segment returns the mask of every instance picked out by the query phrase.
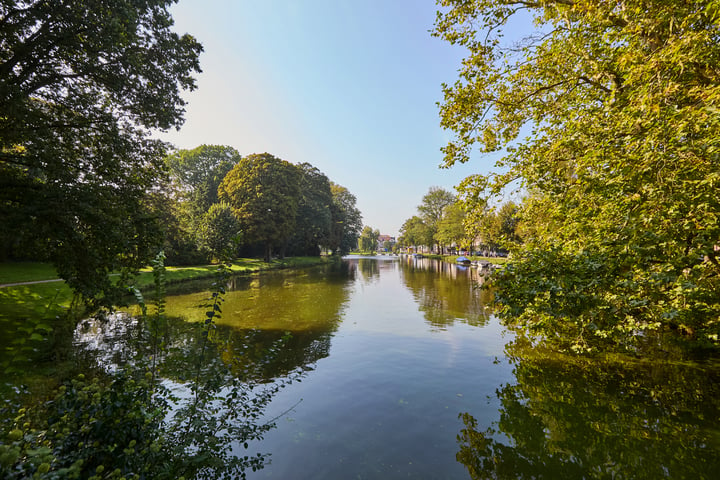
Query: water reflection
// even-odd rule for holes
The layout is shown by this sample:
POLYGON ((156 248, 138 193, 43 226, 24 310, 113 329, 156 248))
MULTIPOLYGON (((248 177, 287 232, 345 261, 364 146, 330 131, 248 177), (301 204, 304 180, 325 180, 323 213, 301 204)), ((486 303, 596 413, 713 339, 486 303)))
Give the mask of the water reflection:
MULTIPOLYGON (((248 277, 236 277, 230 282, 222 307, 222 315, 217 324, 239 329, 255 329, 297 332, 330 332, 336 329, 349 294, 349 285, 353 278, 353 271, 347 263, 339 263, 322 267, 289 271, 270 272, 248 277)), ((205 310, 203 306, 209 294, 208 290, 193 293, 169 296, 167 303, 167 315, 189 321, 199 321, 204 319, 205 310)))
MULTIPOLYGON (((238 377, 261 381, 270 381, 298 370, 307 370, 320 359, 328 356, 332 337, 341 320, 343 309, 348 299, 350 283, 354 276, 354 269, 345 263, 325 267, 282 272, 266 273, 260 276, 236 277, 230 281, 222 306, 222 312, 212 336, 214 356, 232 368, 238 377)), ((167 296, 166 315, 170 320, 163 334, 167 350, 165 362, 168 377, 181 379, 200 353, 197 349, 198 330, 204 321, 209 290, 198 292, 167 296)), ((134 317, 139 314, 139 307, 133 307, 116 315, 84 321, 75 333, 75 344, 84 351, 90 352, 107 370, 126 363, 143 353, 137 351, 137 337, 142 334, 134 317)))
POLYGON ((475 326, 482 326, 487 323, 490 313, 489 305, 492 297, 491 291, 480 288, 486 278, 476 268, 460 266, 432 259, 404 256, 400 262, 403 282, 412 293, 427 321, 433 328, 443 330, 459 321, 475 326))
POLYGON ((364 256, 349 256, 345 258, 351 266, 355 266, 360 273, 365 283, 368 284, 378 281, 381 271, 397 270, 397 256, 385 256, 381 255, 368 257, 364 256))
MULTIPOLYGON (((720 468, 720 369, 686 359, 673 352, 674 363, 582 359, 545 352, 520 337, 504 347, 507 338, 486 307, 491 293, 478 288, 484 278, 475 270, 433 260, 389 257, 381 258, 354 258, 328 269, 314 269, 236 278, 228 294, 213 342, 212 358, 232 367, 235 376, 268 382, 298 370, 316 369, 277 398, 271 416, 285 412, 303 398, 303 403, 261 445, 274 453, 274 463, 263 472, 264 478, 461 478, 468 473, 474 479, 679 478, 712 478, 720 468), (457 419, 458 412, 469 412, 462 416, 464 427, 457 419)), ((188 320, 172 322, 166 367, 170 378, 183 380, 199 353, 194 328, 204 317, 203 303, 208 291, 168 297, 168 316, 188 320)), ((101 351, 105 344, 108 363, 119 362, 117 342, 132 341, 133 328, 100 337, 89 323, 87 335, 101 351)))
POLYGON ((720 382, 718 368, 695 363, 617 360, 592 360, 548 354, 542 355, 521 338, 507 346, 508 357, 514 365, 515 381, 502 386, 495 392, 502 405, 500 421, 485 429, 469 412, 462 416, 465 426, 458 437, 460 448, 457 459, 466 466, 472 479, 579 479, 621 478, 634 479, 682 478, 705 479, 716 478, 720 468, 720 382))

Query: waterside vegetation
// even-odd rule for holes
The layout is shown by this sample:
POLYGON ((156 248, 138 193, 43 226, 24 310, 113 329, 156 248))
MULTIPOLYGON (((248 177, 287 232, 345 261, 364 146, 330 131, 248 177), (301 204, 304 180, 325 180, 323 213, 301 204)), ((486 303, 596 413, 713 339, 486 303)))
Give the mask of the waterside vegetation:
POLYGON ((720 10, 715 0, 686 2, 604 1, 568 1, 442 0, 433 34, 466 51, 456 82, 444 86, 444 100, 440 106, 441 125, 454 133, 444 150, 444 166, 467 162, 477 154, 498 154, 496 169, 468 177, 457 187, 469 218, 477 218, 506 195, 514 192, 524 196, 514 217, 521 226, 522 242, 510 245, 512 261, 494 278, 495 296, 506 324, 520 328, 561 349, 588 352, 617 349, 638 353, 647 336, 671 333, 693 345, 720 348, 720 259, 720 206, 717 190, 720 173, 720 76, 718 71, 720 10), (514 28, 529 19, 534 22, 530 30, 514 28), (523 31, 519 38, 508 39, 506 32, 523 31))

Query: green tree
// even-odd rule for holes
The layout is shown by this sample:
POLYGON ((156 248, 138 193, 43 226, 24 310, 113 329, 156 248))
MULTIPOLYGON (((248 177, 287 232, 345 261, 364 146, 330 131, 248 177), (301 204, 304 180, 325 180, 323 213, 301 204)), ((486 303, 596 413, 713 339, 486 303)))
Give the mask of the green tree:
POLYGON ((433 233, 423 219, 417 216, 414 216, 405 221, 400 230, 400 240, 403 245, 416 247, 419 246, 431 246, 433 243, 433 233))
POLYGON ((378 229, 374 230, 370 226, 365 226, 362 231, 359 240, 359 247, 360 251, 365 253, 372 252, 376 252, 378 248, 378 238, 380 234, 378 229))
POLYGON ((483 214, 475 225, 473 225, 473 230, 481 240, 483 246, 492 250, 505 249, 513 248, 520 240, 518 229, 518 218, 519 208, 514 202, 506 202, 498 208, 491 208, 485 209, 483 214))
POLYGON ((315 167, 306 162, 298 165, 300 172, 300 197, 298 206, 295 231, 291 241, 291 252, 298 255, 312 255, 316 256, 320 254, 320 246, 329 245, 332 225, 332 214, 331 207, 333 200, 329 179, 315 167))
POLYGON ((434 240, 441 245, 450 245, 454 244, 461 248, 469 247, 470 243, 469 238, 464 226, 465 217, 465 213, 460 204, 456 202, 446 207, 445 214, 438 224, 434 240))
POLYGON ((229 204, 239 221, 247 242, 260 242, 264 247, 264 260, 269 263, 274 246, 284 247, 294 231, 300 195, 300 171, 295 165, 266 153, 250 155, 241 159, 237 165, 228 173, 221 183, 218 192, 220 200, 229 204))
POLYGON ((332 203, 331 208, 331 214, 332 222, 330 239, 327 245, 333 253, 343 255, 348 253, 357 246, 362 227, 362 217, 361 213, 356 206, 356 197, 352 194, 345 187, 331 182, 332 203))
POLYGON ((212 205, 206 214, 204 215, 197 235, 199 247, 208 252, 211 257, 216 260, 220 260, 228 258, 235 258, 236 254, 236 248, 239 244, 241 239, 241 230, 240 225, 231 208, 227 203, 217 203, 212 205))
POLYGON ((143 210, 157 219, 161 227, 162 241, 159 245, 166 256, 166 265, 189 265, 202 263, 207 260, 206 255, 199 249, 197 236, 198 226, 193 224, 182 192, 177 184, 166 179, 159 181, 155 188, 149 192, 143 204, 143 210))
POLYGON ((159 231, 152 217, 142 210, 145 193, 164 172, 165 143, 150 138, 149 130, 181 126, 184 109, 181 89, 194 89, 193 73, 199 71, 198 56, 203 47, 189 35, 179 36, 171 30, 173 22, 168 10, 173 0, 133 2, 126 0, 101 0, 89 2, 4 1, 0 6, 0 199, 0 222, 3 226, 2 248, 8 255, 35 246, 35 255, 53 261, 59 273, 73 289, 88 298, 102 296, 109 302, 113 286, 108 274, 124 267, 131 269, 144 265, 158 242, 159 231))
POLYGON ((720 332, 720 265, 717 248, 720 237, 720 197, 716 194, 720 172, 720 73, 715 66, 720 62, 719 9, 716 1, 676 2, 554 0, 543 2, 484 0, 442 0, 434 34, 469 50, 456 84, 444 87, 445 100, 441 108, 441 126, 455 131, 456 137, 444 149, 446 165, 468 161, 473 147, 487 153, 506 149, 499 172, 468 177, 460 188, 466 200, 479 205, 520 179, 529 195, 519 217, 531 235, 497 279, 496 288, 505 318, 557 339, 561 336, 578 348, 590 348, 604 340, 631 348, 641 331, 671 328, 717 345, 720 332), (503 34, 523 12, 533 18, 538 30, 515 42, 504 41, 503 34))
POLYGON ((166 160, 171 176, 180 186, 187 195, 187 199, 190 203, 190 213, 199 220, 209 210, 212 205, 218 203, 218 188, 223 179, 232 168, 240 161, 241 157, 237 150, 229 146, 209 145, 202 145, 191 150, 178 150, 169 155, 166 160))
POLYGON ((451 193, 439 187, 431 187, 426 195, 423 195, 422 204, 417 207, 418 211, 423 219, 425 224, 431 231, 432 240, 429 246, 433 244, 440 222, 444 215, 446 208, 456 202, 456 197, 451 193))

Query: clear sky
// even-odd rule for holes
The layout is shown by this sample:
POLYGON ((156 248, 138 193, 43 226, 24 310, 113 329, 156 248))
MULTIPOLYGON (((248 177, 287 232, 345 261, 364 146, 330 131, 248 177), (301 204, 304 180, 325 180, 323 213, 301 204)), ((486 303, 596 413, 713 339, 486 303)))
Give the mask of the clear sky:
POLYGON ((439 169, 442 157, 440 150, 450 136, 440 128, 437 102, 442 99, 441 82, 454 83, 464 52, 430 35, 437 8, 433 0, 182 0, 172 9, 176 32, 193 34, 204 46, 197 90, 184 95, 188 103, 184 127, 159 136, 179 148, 190 149, 202 144, 230 145, 243 155, 266 152, 293 163, 309 162, 355 195, 365 224, 380 230, 381 234, 397 235, 402 223, 412 215, 431 186, 439 186, 451 191, 464 177, 487 170, 493 163, 488 160, 478 160, 448 169, 439 169))

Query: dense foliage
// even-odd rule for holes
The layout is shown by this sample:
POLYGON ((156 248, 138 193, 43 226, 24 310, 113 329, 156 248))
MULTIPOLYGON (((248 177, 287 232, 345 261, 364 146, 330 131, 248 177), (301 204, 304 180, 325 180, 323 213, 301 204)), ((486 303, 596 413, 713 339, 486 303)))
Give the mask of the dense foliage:
POLYGON ((447 206, 444 211, 444 215, 440 219, 437 224, 437 230, 434 237, 436 243, 447 246, 455 245, 461 249, 470 250, 473 242, 467 232, 465 225, 466 213, 459 203, 455 202, 447 206))
POLYGON ((331 182, 332 203, 330 207, 332 220, 330 239, 327 245, 333 253, 343 255, 348 253, 357 246, 358 239, 360 235, 362 227, 362 217, 361 213, 356 206, 356 197, 345 187, 331 182))
POLYGON ((429 229, 433 240, 436 244, 440 243, 437 235, 440 221, 445 217, 447 208, 451 205, 455 203, 456 199, 455 195, 439 187, 431 187, 428 192, 423 197, 422 202, 417 208, 418 211, 425 224, 429 229))
POLYGON ((366 253, 376 253, 379 247, 378 241, 380 234, 379 230, 373 228, 365 225, 358 240, 358 247, 361 252, 366 253))
POLYGON ((432 237, 432 233, 430 229, 425 223, 423 219, 416 215, 415 215, 404 222, 400 229, 400 236, 397 242, 403 247, 407 247, 428 246, 433 245, 434 241, 432 237))
POLYGON ((289 253, 293 255, 320 255, 320 246, 329 246, 332 221, 332 211, 330 207, 333 201, 330 181, 326 175, 308 163, 302 163, 297 166, 300 171, 300 195, 295 222, 294 233, 290 240, 290 246, 289 253))
POLYGON ((643 331, 674 328, 698 340, 717 344, 720 332, 720 263, 718 259, 720 202, 718 198, 720 123, 720 7, 711 0, 677 2, 553 0, 540 2, 493 0, 442 0, 434 34, 468 50, 456 84, 444 87, 445 100, 441 108, 442 125, 457 135, 444 149, 446 165, 468 161, 474 148, 484 153, 505 150, 498 172, 468 177, 460 188, 464 197, 482 209, 488 198, 520 183, 528 195, 520 213, 525 243, 495 283, 505 317, 564 345, 582 349, 619 343, 631 348, 643 331), (524 38, 507 39, 503 33, 523 30, 524 38), (535 22, 536 32, 526 31, 529 18, 535 22))
POLYGON ((241 227, 230 206, 225 203, 214 203, 202 218, 197 232, 198 246, 201 250, 208 252, 211 258, 215 260, 226 258, 233 258, 242 237, 241 227))
POLYGON ((447 247, 465 249, 470 249, 475 242, 468 232, 465 219, 466 215, 464 210, 455 195, 439 187, 431 187, 423 197, 422 202, 417 208, 419 214, 407 219, 401 227, 398 242, 400 246, 416 248, 420 246, 431 248, 438 246, 438 252, 444 252, 447 247))
POLYGON ((246 156, 233 168, 223 180, 219 188, 219 198, 230 205, 242 226, 244 234, 249 241, 263 244, 265 261, 269 261, 274 246, 284 246, 290 238, 294 230, 300 195, 300 173, 295 165, 266 153, 246 156))
POLYGON ((346 253, 355 246, 361 227, 361 216, 355 205, 356 199, 346 188, 333 183, 315 167, 307 163, 296 165, 266 153, 246 156, 226 175, 219 187, 219 198, 231 206, 242 230, 246 245, 261 244, 265 260, 269 261, 272 254, 277 251, 281 257, 288 251, 295 255, 319 255, 322 249, 328 249, 335 253, 346 253))
POLYGON ((178 185, 185 195, 188 205, 189 214, 195 221, 208 212, 211 206, 219 202, 218 193, 218 187, 229 171, 240 161, 241 157, 237 150, 229 146, 215 145, 202 145, 190 150, 176 150, 165 158, 172 179, 178 185))
POLYGON ((63 278, 84 297, 110 297, 113 287, 108 274, 124 267, 133 269, 144 265, 151 256, 160 234, 155 221, 142 207, 145 193, 164 172, 165 145, 149 137, 149 129, 166 129, 181 125, 183 113, 182 90, 195 88, 193 73, 199 71, 198 57, 202 47, 189 35, 179 36, 171 30, 173 22, 168 10, 173 0, 101 0, 90 2, 5 1, 0 2, 0 222, 4 227, 0 237, 0 256, 45 258, 52 261, 63 278))

